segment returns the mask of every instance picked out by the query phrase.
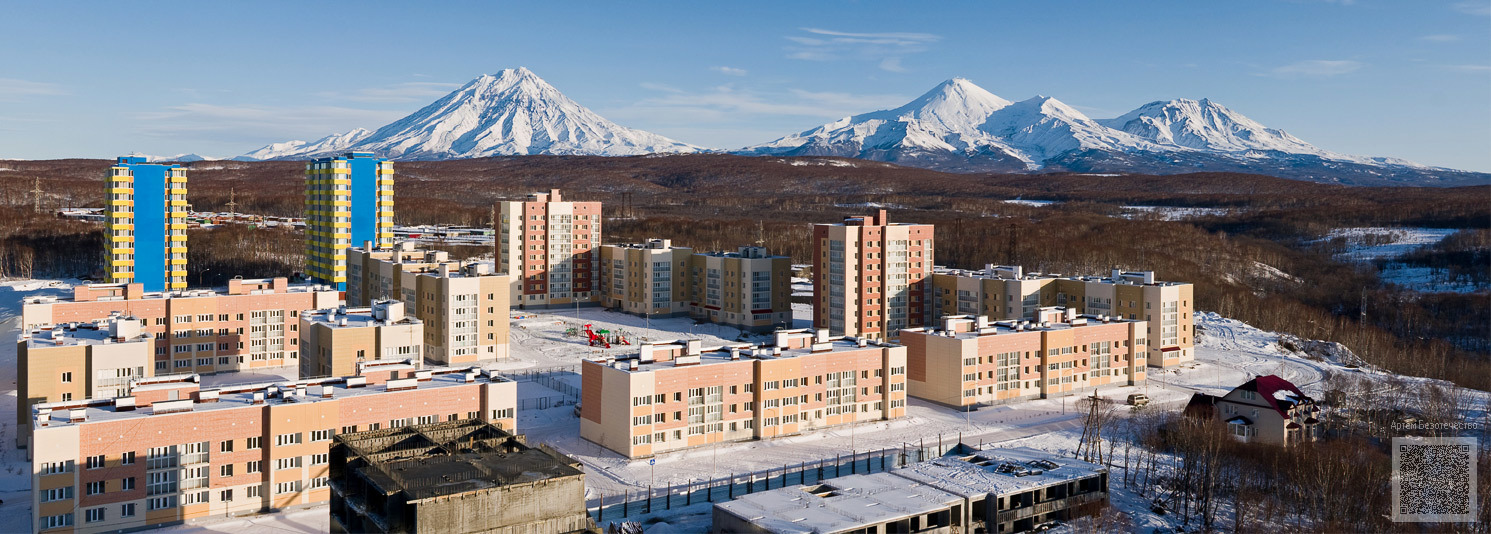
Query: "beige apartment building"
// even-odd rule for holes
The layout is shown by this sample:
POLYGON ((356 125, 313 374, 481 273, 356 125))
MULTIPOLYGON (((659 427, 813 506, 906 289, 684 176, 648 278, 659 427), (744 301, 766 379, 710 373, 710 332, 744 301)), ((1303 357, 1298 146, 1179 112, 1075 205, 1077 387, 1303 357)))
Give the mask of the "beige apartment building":
POLYGON ((651 239, 644 243, 604 245, 600 249, 600 280, 604 306, 636 315, 655 317, 671 317, 688 315, 690 301, 689 262, 694 250, 687 247, 674 247, 668 239, 651 239))
POLYGON ((416 368, 423 367, 423 345, 424 322, 405 314, 405 303, 395 300, 375 302, 368 308, 341 308, 321 310, 309 310, 303 313, 300 320, 300 343, 302 350, 300 378, 355 375, 362 364, 378 361, 408 362, 416 368))
POLYGON ((339 293, 332 287, 321 285, 291 285, 286 278, 230 280, 225 288, 155 292, 145 292, 141 283, 76 285, 72 298, 36 297, 23 299, 22 330, 28 330, 46 325, 97 322, 117 313, 141 319, 144 331, 154 338, 152 375, 191 373, 203 374, 298 365, 298 315, 300 310, 336 307, 339 293))
POLYGON ((138 318, 116 315, 97 322, 41 326, 22 333, 17 343, 17 446, 25 448, 29 436, 32 407, 37 404, 112 397, 128 395, 131 380, 154 376, 152 336, 144 332, 138 318))
POLYGON ((907 349, 909 391, 912 396, 954 407, 976 406, 1075 394, 1101 386, 1141 385, 1146 380, 1146 322, 1076 314, 1074 309, 1045 308, 1038 310, 1035 320, 990 322, 983 316, 944 316, 941 329, 915 328, 903 330, 900 341, 907 349))
POLYGON ((412 242, 403 242, 388 250, 352 249, 348 251, 348 305, 353 306, 368 306, 374 301, 386 299, 401 300, 409 311, 424 324, 424 357, 439 365, 460 365, 508 358, 509 354, 510 279, 506 274, 494 272, 494 264, 489 260, 452 261, 447 252, 417 249, 412 242))
POLYGON ((599 305, 602 298, 599 261, 603 219, 601 202, 563 202, 559 189, 552 189, 547 193, 533 193, 524 201, 499 202, 499 230, 496 242, 497 270, 513 276, 518 283, 512 295, 512 305, 520 309, 541 309, 568 306, 599 305))
POLYGON ((876 215, 846 218, 843 223, 813 225, 814 327, 827 329, 834 335, 866 337, 876 339, 895 339, 900 329, 921 326, 931 320, 930 291, 926 279, 931 275, 934 259, 933 224, 889 223, 886 210, 880 210, 876 215))
POLYGON ((139 380, 128 397, 36 405, 32 428, 32 526, 38 532, 100 533, 168 526, 203 517, 255 513, 329 501, 329 448, 334 435, 459 419, 481 419, 512 430, 515 422, 516 384, 500 377, 465 369, 418 370, 403 363, 364 366, 360 376, 201 389, 196 374, 139 380))
POLYGON ((703 348, 699 340, 646 344, 633 357, 585 361, 582 366, 581 437, 633 459, 721 442, 774 438, 849 423, 899 418, 905 415, 906 347, 859 339, 831 338, 825 330, 813 332, 804 329, 777 331, 773 345, 738 345, 703 348))
POLYGON ((1131 272, 1115 270, 1107 277, 1086 276, 1070 277, 1055 274, 1025 273, 1020 266, 990 266, 981 271, 939 270, 931 276, 933 309, 936 317, 955 315, 982 315, 994 320, 1030 320, 1042 308, 1056 306, 1072 309, 1081 314, 1142 321, 1146 323, 1145 337, 1150 340, 1146 360, 1150 366, 1168 368, 1194 360, 1194 289, 1191 283, 1157 281, 1152 271, 1131 272))
POLYGON ((792 324, 791 295, 791 260, 785 256, 771 255, 764 246, 741 246, 734 252, 695 253, 690 259, 690 314, 695 318, 758 333, 769 332, 792 324))

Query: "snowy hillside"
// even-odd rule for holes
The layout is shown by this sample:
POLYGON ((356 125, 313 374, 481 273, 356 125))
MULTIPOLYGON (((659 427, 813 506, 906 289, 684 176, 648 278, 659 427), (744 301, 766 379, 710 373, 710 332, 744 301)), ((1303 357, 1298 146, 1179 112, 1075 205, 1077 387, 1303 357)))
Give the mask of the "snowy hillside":
POLYGON ((1213 101, 1181 99, 1152 102, 1116 118, 1095 120, 1054 98, 1041 96, 1018 102, 1006 101, 965 79, 955 78, 944 82, 902 107, 852 116, 802 132, 737 150, 737 154, 787 156, 838 156, 884 161, 951 171, 1008 172, 1050 170, 1090 173, 1168 173, 1203 171, 1247 172, 1316 181, 1374 185, 1408 182, 1436 185, 1491 183, 1491 175, 1424 166, 1397 158, 1350 156, 1321 149, 1283 131, 1269 128, 1213 101))
POLYGON ((345 150, 371 151, 390 158, 406 160, 433 160, 532 154, 621 156, 657 153, 694 153, 703 149, 655 134, 617 125, 574 101, 524 67, 482 76, 412 114, 370 133, 361 129, 309 143, 298 141, 272 144, 244 156, 259 159, 305 158, 345 150))
POLYGON ((357 128, 345 133, 329 135, 313 142, 308 142, 297 140, 278 143, 273 143, 233 159, 243 161, 252 161, 277 159, 316 154, 324 154, 346 149, 355 143, 369 136, 371 132, 363 128, 357 128))

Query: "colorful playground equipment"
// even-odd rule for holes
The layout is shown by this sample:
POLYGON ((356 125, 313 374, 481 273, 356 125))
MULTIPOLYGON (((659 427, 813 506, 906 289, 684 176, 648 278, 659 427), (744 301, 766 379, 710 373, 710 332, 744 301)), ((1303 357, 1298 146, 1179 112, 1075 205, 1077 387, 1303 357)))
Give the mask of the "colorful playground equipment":
POLYGON ((597 346, 605 348, 611 348, 613 344, 626 345, 631 345, 626 336, 625 332, 619 331, 613 334, 610 330, 603 329, 597 330, 592 330, 592 324, 584 324, 582 332, 587 338, 590 346, 597 346))

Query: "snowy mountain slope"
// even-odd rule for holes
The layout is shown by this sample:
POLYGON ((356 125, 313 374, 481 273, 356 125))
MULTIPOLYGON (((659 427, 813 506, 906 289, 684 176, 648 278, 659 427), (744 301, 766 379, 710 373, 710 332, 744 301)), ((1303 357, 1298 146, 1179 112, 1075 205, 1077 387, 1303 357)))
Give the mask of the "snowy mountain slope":
POLYGON ((234 160, 247 161, 268 160, 334 152, 346 149, 369 136, 371 132, 363 128, 356 128, 345 133, 329 135, 313 142, 308 142, 297 140, 279 143, 273 143, 238 157, 234 160))
POLYGON ((215 161, 223 158, 207 156, 191 153, 178 154, 170 156, 157 156, 138 153, 133 153, 129 156, 140 157, 144 157, 148 163, 181 162, 215 161))
POLYGON ((683 153, 698 152, 704 149, 658 135, 617 125, 570 99, 526 68, 505 69, 494 75, 482 75, 424 108, 372 132, 361 129, 311 143, 292 142, 272 144, 244 156, 265 159, 318 156, 345 150, 371 151, 390 158, 406 160, 432 160, 532 154, 621 156, 657 153, 683 153))
POLYGON ((957 78, 944 82, 902 107, 852 116, 802 132, 733 152, 745 155, 854 157, 957 172, 1067 171, 1089 173, 1134 173, 1165 174, 1205 171, 1257 173, 1304 180, 1361 185, 1465 185, 1491 183, 1491 175, 1424 166, 1403 159, 1345 155, 1321 149, 1283 131, 1270 128, 1210 100, 1179 99, 1153 102, 1113 119, 1094 120, 1054 98, 1039 96, 1019 102, 1006 101, 965 79, 957 78))

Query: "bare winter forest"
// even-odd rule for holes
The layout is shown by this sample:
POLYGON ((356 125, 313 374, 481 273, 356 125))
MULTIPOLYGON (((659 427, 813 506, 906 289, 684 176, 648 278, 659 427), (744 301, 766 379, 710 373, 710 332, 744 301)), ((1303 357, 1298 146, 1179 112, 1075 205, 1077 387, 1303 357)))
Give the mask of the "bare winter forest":
MULTIPOLYGON (((1378 265, 1335 260, 1340 244, 1325 238, 1332 229, 1354 227, 1428 227, 1466 230, 1404 261, 1482 276, 1490 271, 1491 187, 1439 188, 1368 188, 1309 183, 1247 174, 1207 173, 1168 176, 1018 175, 952 174, 857 160, 690 155, 613 158, 540 156, 396 163, 396 224, 488 225, 495 201, 521 198, 531 191, 558 187, 571 199, 605 201, 607 243, 661 237, 701 250, 729 249, 761 240, 773 250, 808 264, 809 225, 884 207, 894 220, 937 224, 938 264, 975 269, 987 263, 1022 264, 1032 271, 1094 275, 1115 268, 1156 271, 1159 278, 1195 282, 1198 307, 1270 330, 1344 343, 1370 363, 1404 374, 1440 378, 1478 389, 1491 389, 1491 293, 1421 293, 1382 282, 1378 265), (1181 221, 1123 211, 1130 205, 1211 208, 1181 221), (1061 201, 1046 207, 1005 203, 1004 199, 1061 201)), ((0 276, 86 276, 97 273, 102 248, 99 227, 52 217, 56 208, 101 206, 102 179, 110 162, 103 160, 9 161, 0 175, 0 276), (42 214, 35 213, 34 181, 40 180, 42 214)), ((196 211, 225 210, 231 193, 238 212, 298 217, 302 209, 302 162, 190 162, 189 198, 196 211)), ((294 231, 222 227, 190 233, 190 282, 219 283, 230 277, 278 275, 301 270, 301 236, 294 231)))

